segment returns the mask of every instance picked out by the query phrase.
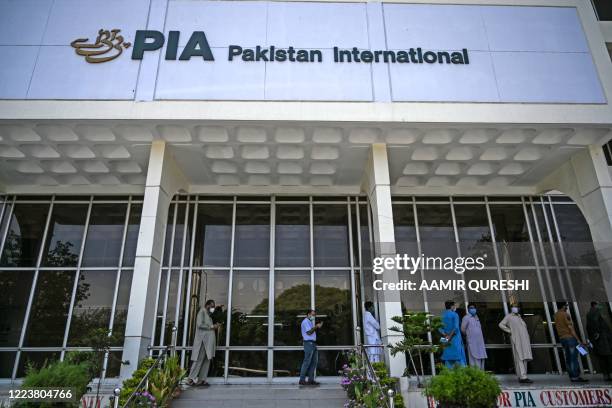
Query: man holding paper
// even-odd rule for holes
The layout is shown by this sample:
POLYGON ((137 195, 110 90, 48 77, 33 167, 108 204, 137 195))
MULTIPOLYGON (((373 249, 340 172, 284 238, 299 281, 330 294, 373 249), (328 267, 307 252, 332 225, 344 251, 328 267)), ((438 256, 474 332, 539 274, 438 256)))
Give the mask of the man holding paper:
POLYGON ((557 333, 564 350, 567 370, 571 381, 574 382, 589 382, 580 376, 580 369, 578 357, 581 348, 586 355, 586 348, 583 341, 581 341, 575 331, 571 317, 569 314, 569 304, 566 302, 560 302, 558 306, 559 308, 554 317, 557 333))

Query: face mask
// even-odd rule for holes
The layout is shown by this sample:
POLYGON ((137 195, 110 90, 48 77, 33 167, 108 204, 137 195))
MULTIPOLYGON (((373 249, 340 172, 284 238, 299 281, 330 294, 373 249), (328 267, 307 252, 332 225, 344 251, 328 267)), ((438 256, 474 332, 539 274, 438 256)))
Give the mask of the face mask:
POLYGON ((209 311, 211 314, 215 312, 215 307, 211 307, 210 306, 209 311))
POLYGON ((458 306, 452 306, 451 309, 452 311, 456 311, 457 307, 458 306))
POLYGON ((519 310, 519 308, 517 307, 512 307, 511 310, 512 313, 517 314, 518 314, 519 310))
POLYGON ((471 315, 474 316, 475 316, 477 312, 476 308, 469 308, 468 310, 471 315))
POLYGON ((315 320, 315 316, 309 316, 308 319, 312 322, 316 321, 315 320))

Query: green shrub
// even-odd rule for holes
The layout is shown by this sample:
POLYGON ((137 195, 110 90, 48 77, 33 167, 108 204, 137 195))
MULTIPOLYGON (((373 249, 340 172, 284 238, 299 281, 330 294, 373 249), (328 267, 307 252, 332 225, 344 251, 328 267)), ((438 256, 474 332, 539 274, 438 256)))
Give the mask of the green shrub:
POLYGON ((47 407, 78 407, 81 397, 87 392, 87 388, 92 379, 90 364, 86 362, 74 363, 68 360, 51 362, 39 369, 32 367, 28 367, 24 380, 22 384, 22 388, 39 388, 43 387, 60 388, 71 388, 74 393, 74 403, 64 403, 22 402, 13 406, 21 408, 30 407, 44 408, 47 407))
POLYGON ((468 367, 456 367, 451 369, 443 368, 439 374, 431 378, 424 391, 424 395, 434 398, 442 407, 471 408, 491 408, 496 406, 496 402, 501 390, 498 380, 490 374, 476 368, 467 366, 468 367))
POLYGON ((119 402, 120 405, 123 406, 129 397, 135 390, 138 385, 150 367, 152 367, 156 360, 152 358, 147 358, 140 361, 137 370, 135 370, 131 377, 125 380, 122 384, 119 402))
POLYGON ((167 407, 169 402, 172 398, 175 391, 179 383, 185 375, 186 371, 180 367, 180 361, 177 355, 166 359, 162 368, 154 370, 149 377, 149 391, 156 399, 158 407, 167 407))

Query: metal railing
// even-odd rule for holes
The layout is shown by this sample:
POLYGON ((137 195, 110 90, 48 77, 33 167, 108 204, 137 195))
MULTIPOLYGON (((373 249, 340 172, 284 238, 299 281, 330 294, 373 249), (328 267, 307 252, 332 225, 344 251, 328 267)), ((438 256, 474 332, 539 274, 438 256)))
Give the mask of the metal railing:
MULTIPOLYGON (((360 344, 361 335, 361 328, 357 326, 356 332, 358 343, 357 347, 360 353, 360 360, 363 365, 362 369, 364 370, 368 378, 371 379, 376 388, 380 393, 381 395, 385 396, 384 388, 382 386, 369 358, 367 351, 368 348, 382 348, 382 345, 374 345, 360 344)), ((395 390, 389 388, 386 394, 386 398, 383 399, 384 405, 385 408, 394 408, 395 406, 394 400, 395 394, 395 390)))
MULTIPOLYGON (((175 356, 177 333, 178 328, 175 325, 172 329, 172 334, 171 345, 166 347, 156 348, 160 350, 159 355, 154 362, 151 367, 147 370, 145 374, 134 390, 129 396, 125 403, 120 407, 124 408, 128 408, 133 401, 137 394, 144 390, 148 389, 148 382, 150 374, 161 364, 165 361, 168 356, 175 356)), ((114 408, 119 408, 121 388, 115 388, 111 397, 111 406, 114 408)))

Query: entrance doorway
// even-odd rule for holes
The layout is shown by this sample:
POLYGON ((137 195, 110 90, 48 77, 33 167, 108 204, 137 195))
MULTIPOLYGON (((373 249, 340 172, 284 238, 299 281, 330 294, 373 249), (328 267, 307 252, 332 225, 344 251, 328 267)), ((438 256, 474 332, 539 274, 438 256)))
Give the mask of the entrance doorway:
POLYGON ((314 308, 323 327, 319 335, 319 376, 336 376, 345 362, 344 353, 356 344, 356 328, 361 320, 362 294, 364 290, 361 267, 364 257, 370 250, 370 219, 365 197, 335 197, 320 199, 316 197, 220 197, 176 196, 170 207, 157 301, 157 315, 153 339, 157 348, 175 343, 184 367, 188 368, 197 310, 207 299, 214 299, 219 307, 212 318, 223 326, 218 333, 217 354, 209 376, 229 382, 275 382, 294 381, 298 374, 303 355, 301 341, 300 324, 308 309, 314 308), (177 327, 176 335, 172 334, 172 327, 177 327))

